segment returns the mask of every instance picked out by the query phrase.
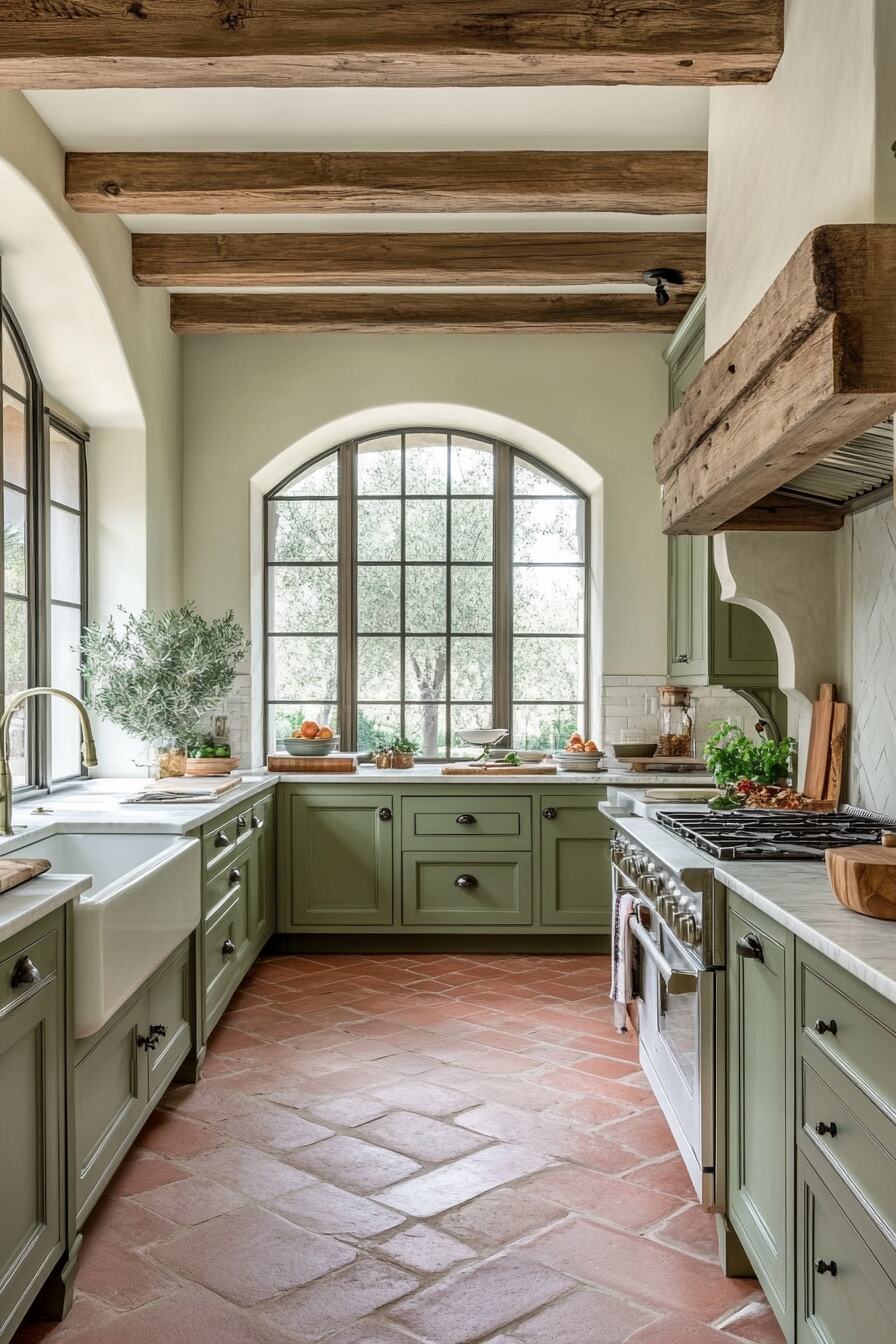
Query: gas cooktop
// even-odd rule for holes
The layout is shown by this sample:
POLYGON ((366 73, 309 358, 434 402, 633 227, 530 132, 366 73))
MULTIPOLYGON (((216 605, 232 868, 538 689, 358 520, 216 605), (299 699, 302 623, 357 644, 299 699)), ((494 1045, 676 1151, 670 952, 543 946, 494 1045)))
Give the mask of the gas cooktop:
POLYGON ((657 822, 691 844, 719 859, 732 860, 823 860, 825 849, 843 846, 880 843, 882 829, 889 829, 893 824, 891 820, 848 808, 836 813, 772 812, 768 810, 746 809, 725 813, 685 811, 661 811, 654 814, 657 822))

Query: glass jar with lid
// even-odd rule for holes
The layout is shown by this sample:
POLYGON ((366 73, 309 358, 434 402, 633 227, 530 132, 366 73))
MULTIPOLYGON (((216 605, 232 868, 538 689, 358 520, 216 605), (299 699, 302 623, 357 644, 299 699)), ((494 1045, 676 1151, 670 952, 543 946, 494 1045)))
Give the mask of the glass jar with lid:
POLYGON ((659 688, 658 719, 658 743, 657 756, 662 757, 694 757, 696 753, 696 721, 695 706, 690 688, 668 685, 659 688))

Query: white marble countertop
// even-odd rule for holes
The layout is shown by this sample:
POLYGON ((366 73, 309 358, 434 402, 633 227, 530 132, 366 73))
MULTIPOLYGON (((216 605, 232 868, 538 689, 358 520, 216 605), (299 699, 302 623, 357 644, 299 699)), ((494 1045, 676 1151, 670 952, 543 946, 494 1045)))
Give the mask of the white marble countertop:
POLYGON ((91 886, 91 880, 88 876, 74 878, 69 876, 55 878, 50 875, 34 879, 0 895, 0 944, 55 910, 86 892, 91 886))
POLYGON ((597 771, 575 772, 558 770, 555 775, 524 775, 516 776, 443 774, 440 764, 421 764, 405 770, 379 768, 363 763, 356 772, 343 774, 302 772, 268 773, 269 779, 300 784, 374 784, 378 787, 411 784, 439 784, 449 786, 475 787, 497 785, 543 785, 550 788, 560 785, 591 785, 595 787, 615 786, 641 789, 658 785, 705 785, 712 782, 710 776, 699 773, 667 773, 637 774, 627 769, 604 768, 597 771))

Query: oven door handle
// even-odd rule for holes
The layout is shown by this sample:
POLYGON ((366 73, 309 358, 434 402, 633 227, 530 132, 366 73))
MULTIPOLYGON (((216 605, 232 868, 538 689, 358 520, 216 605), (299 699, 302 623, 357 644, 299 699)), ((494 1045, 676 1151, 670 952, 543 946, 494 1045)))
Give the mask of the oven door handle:
POLYGON ((664 983, 669 994, 692 994, 697 992, 699 984, 699 975, 694 972, 684 971, 674 968, 658 949, 654 941, 635 915, 629 917, 629 929, 646 953, 649 960, 653 963, 664 983))

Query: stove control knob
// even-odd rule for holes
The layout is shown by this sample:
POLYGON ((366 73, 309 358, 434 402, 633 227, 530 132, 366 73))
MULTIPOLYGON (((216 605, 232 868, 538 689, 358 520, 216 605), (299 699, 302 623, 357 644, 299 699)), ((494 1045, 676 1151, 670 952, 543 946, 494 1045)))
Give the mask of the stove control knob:
POLYGON ((658 910, 661 917, 668 922, 671 922, 675 914, 676 906, 674 899, 671 895, 667 893, 660 897, 658 904, 658 910))
POLYGON ((639 885, 643 894, 649 898, 655 901, 658 897, 660 893, 660 880, 658 876, 654 874, 649 874, 642 877, 639 885))
POLYGON ((678 911, 674 918, 673 927, 676 934, 685 945, 691 946, 695 945, 696 937, 696 922, 693 914, 687 911, 678 911))

